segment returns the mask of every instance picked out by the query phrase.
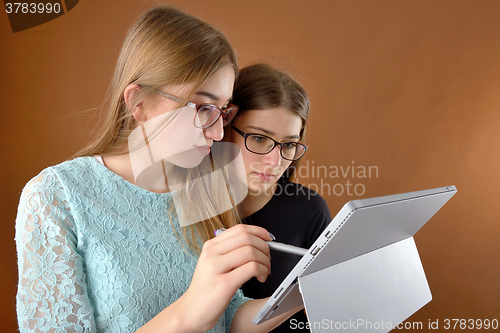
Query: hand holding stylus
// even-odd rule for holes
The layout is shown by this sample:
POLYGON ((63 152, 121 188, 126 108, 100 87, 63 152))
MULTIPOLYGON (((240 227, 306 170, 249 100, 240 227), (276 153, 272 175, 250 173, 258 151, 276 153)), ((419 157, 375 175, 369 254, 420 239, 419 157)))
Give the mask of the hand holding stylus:
MULTIPOLYGON (((298 247, 291 245, 275 242, 275 237, 270 233, 269 232, 270 237, 274 240, 272 241, 268 241, 269 248, 277 251, 303 256, 307 253, 308 249, 306 249, 298 247)), ((219 229, 215 231, 215 236, 217 236, 227 229, 219 229)))
POLYGON ((266 243, 272 239, 264 228, 242 224, 231 228, 222 235, 211 239, 204 243, 194 274, 188 289, 174 304, 176 304, 172 311, 180 311, 188 317, 189 324, 193 324, 192 331, 206 331, 211 329, 216 323, 241 285, 253 277, 264 283, 270 272, 270 250, 266 243), (184 309, 195 309, 192 311, 181 311, 184 309))

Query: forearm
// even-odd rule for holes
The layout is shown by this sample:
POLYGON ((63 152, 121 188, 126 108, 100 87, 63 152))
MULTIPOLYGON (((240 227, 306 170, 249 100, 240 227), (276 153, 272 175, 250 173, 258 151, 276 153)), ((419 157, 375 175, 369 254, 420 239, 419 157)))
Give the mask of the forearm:
MULTIPOLYGON (((252 276, 264 281, 270 271, 269 246, 264 242, 270 240, 268 232, 264 229, 253 226, 240 225, 232 228, 221 235, 206 242, 201 253, 189 288, 180 298, 162 311, 138 331, 139 333, 156 332, 200 332, 207 331, 213 328, 229 304, 239 287, 252 276)), ((248 320, 244 322, 240 332, 246 332, 247 324, 250 324, 253 316, 264 303, 248 307, 252 313, 247 315, 248 320)), ((249 313, 247 309, 243 313, 249 313)))
POLYGON ((198 312, 192 309, 197 307, 193 305, 192 300, 190 300, 187 292, 176 301, 163 310, 138 330, 135 333, 161 333, 165 332, 170 333, 197 333, 210 330, 216 323, 208 321, 206 317, 202 318, 198 317, 198 312))
POLYGON ((184 316, 188 312, 183 312, 182 303, 178 300, 162 311, 153 318, 138 330, 136 333, 146 333, 151 332, 160 333, 164 332, 183 333, 188 333, 195 332, 195 330, 188 326, 189 322, 184 316))
POLYGON ((274 318, 257 325, 256 325, 251 321, 268 299, 265 299, 261 299, 248 301, 240 307, 233 318, 230 329, 230 333, 253 333, 268 332, 278 326, 295 313, 303 309, 303 305, 274 318))

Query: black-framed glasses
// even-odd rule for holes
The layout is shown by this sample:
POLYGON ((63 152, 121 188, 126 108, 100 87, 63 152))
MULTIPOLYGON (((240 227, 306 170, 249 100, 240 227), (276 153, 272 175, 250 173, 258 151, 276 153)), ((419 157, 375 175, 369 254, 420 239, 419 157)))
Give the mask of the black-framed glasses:
MULTIPOLYGON (((196 111, 193 121, 194 124, 197 128, 204 129, 208 128, 217 122, 217 121, 222 115, 223 121, 223 127, 229 124, 236 114, 239 108, 239 107, 230 103, 226 106, 222 108, 212 104, 196 104, 188 101, 186 105, 192 108, 196 111)), ((161 91, 156 91, 156 93, 164 97, 179 103, 183 103, 184 101, 177 97, 161 91)))
POLYGON ((246 133, 242 131, 233 125, 231 125, 232 129, 233 129, 245 139, 245 146, 247 150, 253 153, 262 155, 267 154, 273 150, 277 145, 280 146, 280 151, 281 157, 287 160, 294 161, 300 159, 304 154, 308 148, 307 146, 299 142, 278 142, 272 138, 268 136, 262 134, 254 133, 246 133))

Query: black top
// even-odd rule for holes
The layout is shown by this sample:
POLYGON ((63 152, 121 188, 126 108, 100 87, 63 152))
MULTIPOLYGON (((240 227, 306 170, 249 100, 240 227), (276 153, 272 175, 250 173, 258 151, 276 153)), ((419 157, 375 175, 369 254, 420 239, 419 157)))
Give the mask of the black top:
MULTIPOLYGON (((331 215, 325 200, 316 192, 308 188, 281 178, 278 182, 275 194, 263 208, 244 219, 243 223, 263 227, 275 236, 277 242, 289 244, 308 249, 331 221, 331 215)), ((263 298, 271 296, 277 288, 302 257, 295 255, 271 250, 271 273, 264 283, 260 283, 257 279, 253 278, 243 285, 242 289, 245 296, 253 298, 263 298)), ((299 312, 281 325, 271 332, 309 332, 309 330, 301 330, 297 328, 306 326, 307 319, 303 310, 299 312)))

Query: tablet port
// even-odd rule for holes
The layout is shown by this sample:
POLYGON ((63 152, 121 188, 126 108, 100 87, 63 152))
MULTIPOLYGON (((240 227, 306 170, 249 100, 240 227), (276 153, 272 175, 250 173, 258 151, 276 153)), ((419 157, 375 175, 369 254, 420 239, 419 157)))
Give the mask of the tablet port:
POLYGON ((313 256, 317 254, 321 248, 316 246, 311 252, 311 253, 313 256))
POLYGON ((275 298, 277 298, 281 293, 283 289, 283 286, 276 295, 275 298))

